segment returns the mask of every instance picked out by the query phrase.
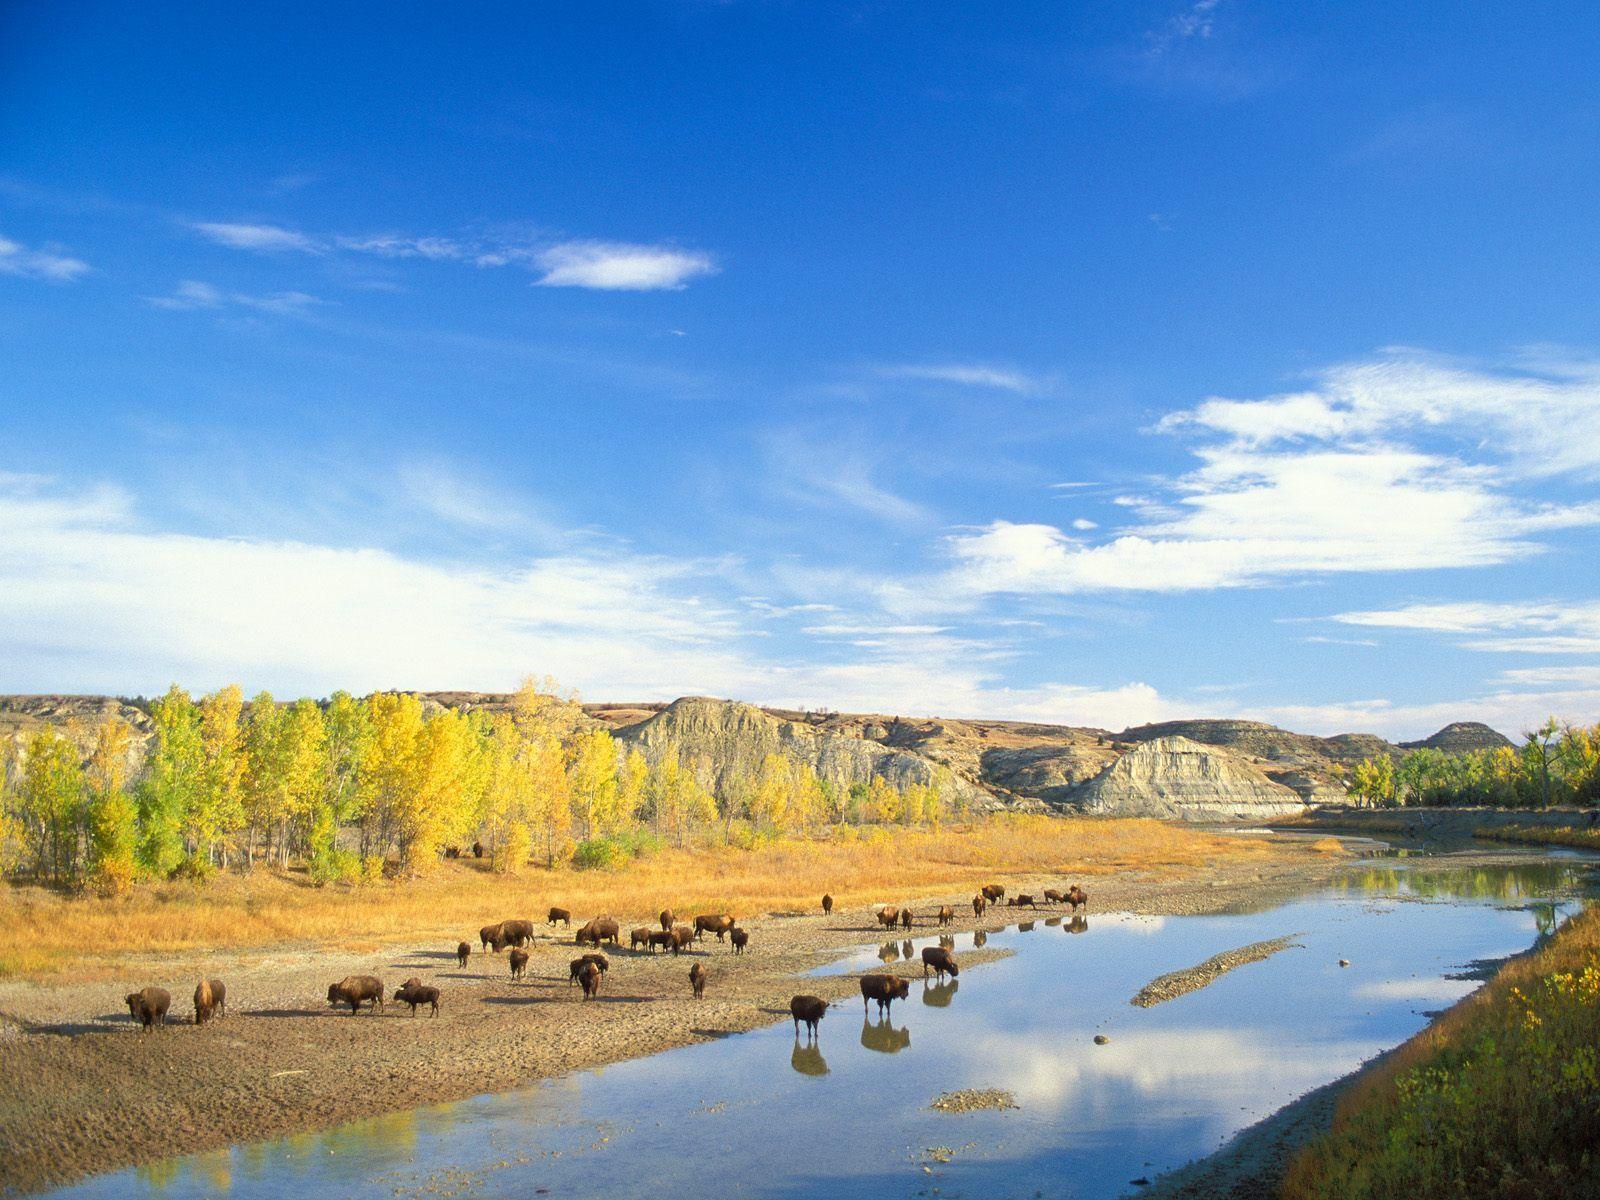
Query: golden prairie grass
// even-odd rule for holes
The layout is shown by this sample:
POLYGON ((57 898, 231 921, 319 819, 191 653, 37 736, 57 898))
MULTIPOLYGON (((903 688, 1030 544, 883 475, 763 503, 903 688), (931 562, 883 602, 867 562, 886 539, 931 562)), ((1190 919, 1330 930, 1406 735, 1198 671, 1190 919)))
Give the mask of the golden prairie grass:
POLYGON ((1473 831, 1476 838, 1513 842, 1521 844, 1565 846, 1591 850, 1600 850, 1600 830, 1590 828, 1505 825, 1481 827, 1473 831))
POLYGON ((746 850, 724 845, 668 849, 613 870, 527 869, 516 875, 495 875, 477 860, 446 862, 427 879, 315 888, 300 873, 267 871, 216 876, 204 884, 146 884, 124 898, 68 897, 39 888, 14 886, 0 894, 0 977, 42 978, 62 971, 112 963, 122 955, 310 944, 357 951, 402 938, 474 938, 480 925, 514 916, 541 920, 551 904, 566 907, 581 917, 606 911, 626 922, 644 923, 666 905, 681 915, 715 911, 743 915, 794 909, 815 911, 825 890, 842 906, 913 900, 917 890, 974 890, 992 877, 1049 874, 1064 883, 1133 870, 1155 875, 1190 872, 1221 860, 1264 860, 1295 851, 1250 838, 1220 835, 1151 820, 1081 818, 1007 814, 943 829, 843 828, 815 840, 785 839, 746 850))

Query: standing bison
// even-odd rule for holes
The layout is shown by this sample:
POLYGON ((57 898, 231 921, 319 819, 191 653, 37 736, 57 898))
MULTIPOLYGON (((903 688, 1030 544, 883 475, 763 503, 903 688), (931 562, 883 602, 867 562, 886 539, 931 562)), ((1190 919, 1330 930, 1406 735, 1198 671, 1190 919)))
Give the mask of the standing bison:
POLYGON ((937 916, 938 925, 942 928, 952 924, 954 914, 952 906, 947 905, 943 905, 938 909, 937 916))
POLYGON ((532 921, 518 919, 501 922, 500 935, 502 945, 514 946, 520 948, 534 939, 534 925, 532 921))
POLYGON ((814 995, 796 995, 791 1000, 790 1009, 797 1037, 802 1022, 806 1025, 808 1033, 812 1038, 818 1034, 818 1026, 828 1007, 828 1002, 814 995))
POLYGON ((981 894, 975 894, 971 902, 975 917, 981 918, 983 915, 988 903, 986 897, 981 894))
POLYGON ((926 977, 931 969, 941 981, 947 973, 952 978, 959 976, 959 965, 951 952, 941 947, 926 947, 920 952, 924 968, 924 977, 926 977))
POLYGON ((995 884, 984 885, 981 889, 981 893, 988 902, 993 903, 1003 900, 1005 893, 1005 887, 995 884))
POLYGON ((125 1002, 134 1021, 141 1025, 141 1032, 147 1032, 166 1023, 166 1017, 171 1005, 171 996, 167 990, 156 987, 147 987, 136 993, 130 993, 125 996, 125 1002))
POLYGON ((331 985, 328 990, 329 1006, 336 1007, 346 1004, 350 1006, 352 1017, 363 1003, 370 1003, 373 1014, 383 1007, 383 985, 377 977, 361 975, 347 977, 339 983, 331 985))
POLYGON ((893 930, 898 925, 900 917, 900 910, 893 906, 883 906, 876 911, 877 920, 884 928, 893 930))
POLYGON ((743 955, 749 940, 749 932, 745 930, 735 928, 730 931, 729 935, 735 955, 743 955))
POLYGON ((880 1016, 888 1013, 895 999, 905 999, 909 994, 909 984, 906 980, 885 974, 868 974, 862 976, 859 981, 864 1007, 864 1015, 867 1011, 870 1003, 877 1002, 880 1016))
POLYGON ((595 998, 600 990, 602 972, 594 962, 586 962, 580 970, 577 977, 582 989, 582 999, 587 1000, 595 998))
POLYGON ((596 953, 589 953, 571 961, 569 968, 569 988, 573 982, 580 981, 582 973, 585 967, 592 966, 602 974, 609 970, 609 961, 604 954, 596 953))
POLYGON ((221 980, 202 980, 195 990, 193 999, 196 1025, 203 1025, 214 1016, 226 1017, 226 988, 221 980))
POLYGON ((652 949, 651 939, 654 931, 645 927, 640 927, 632 930, 630 934, 630 950, 641 946, 648 950, 652 949))
POLYGON ((483 951, 487 953, 492 950, 497 953, 504 945, 502 938, 502 923, 496 923, 492 925, 486 925, 480 929, 480 940, 483 951))
POLYGON ((470 958, 471 950, 471 946, 469 942, 463 941, 458 944, 456 952, 459 966, 463 969, 467 966, 470 958))
POLYGON ((1075 913, 1080 906, 1086 908, 1089 897, 1087 892, 1075 884, 1070 887, 1066 896, 1067 903, 1071 906, 1071 910, 1075 913))
POLYGON ((675 916, 671 909, 662 909, 658 916, 658 920, 660 927, 663 932, 670 932, 675 922, 675 916))
POLYGON ((711 932, 715 934, 718 941, 724 941, 727 932, 734 928, 736 921, 735 917, 725 914, 707 914, 696 916, 694 920, 694 933, 697 940, 706 932, 711 932))
POLYGON ((564 908, 552 906, 548 911, 547 918, 547 924, 553 926, 560 922, 570 929, 571 923, 571 912, 564 908))
POLYGON ((1047 888, 1043 892, 1043 897, 1046 903, 1062 904, 1066 902, 1066 893, 1056 889, 1047 888))
POLYGON ((691 945, 694 939, 694 932, 688 925, 675 925, 671 932, 671 949, 675 956, 691 945))
MULTIPOLYGON (((431 1016, 436 1018, 438 1014, 440 992, 438 988, 424 985, 412 979, 394 992, 393 999, 398 1002, 406 1003, 410 1006, 412 1018, 416 1016, 418 1006, 427 1005, 431 1007, 431 1016)), ((519 950, 513 953, 523 953, 519 950)))
POLYGON ((510 976, 514 981, 525 977, 526 969, 529 958, 528 951, 519 948, 511 950, 509 958, 510 976))
POLYGON ((575 942, 580 945, 587 943, 598 947, 602 941, 609 941, 615 945, 619 944, 620 926, 616 920, 608 916, 596 916, 575 933, 575 942))
POLYGON ((689 977, 694 999, 699 1000, 703 998, 707 972, 702 964, 697 962, 690 968, 689 977))
POLYGON ((825 894, 822 898, 821 905, 824 915, 830 916, 834 905, 833 897, 829 894, 825 894))

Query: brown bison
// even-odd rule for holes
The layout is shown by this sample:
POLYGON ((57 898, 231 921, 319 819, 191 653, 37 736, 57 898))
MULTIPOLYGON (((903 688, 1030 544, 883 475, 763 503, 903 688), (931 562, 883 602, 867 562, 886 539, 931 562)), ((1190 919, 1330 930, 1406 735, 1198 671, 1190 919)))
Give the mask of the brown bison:
POLYGON ((492 925, 486 925, 480 929, 480 941, 484 952, 492 951, 497 952, 505 946, 502 940, 502 923, 496 923, 492 925))
POLYGON ((534 925, 532 920, 506 920, 501 924, 500 933, 502 944, 520 948, 534 939, 534 925))
POLYGON ((925 979, 931 969, 940 981, 947 974, 953 977, 959 976, 959 965, 951 952, 941 947, 925 947, 921 953, 925 979))
POLYGON ((875 912, 880 925, 887 929, 893 929, 898 925, 900 917, 899 909, 893 906, 882 906, 875 912))
POLYGON ((521 979, 525 977, 529 956, 528 952, 520 948, 516 948, 511 951, 509 958, 510 975, 513 980, 521 979))
POLYGON ((813 1037, 817 1035, 819 1022, 823 1018, 828 1007, 828 1002, 814 995, 796 995, 791 1000, 790 1009, 797 1037, 802 1022, 806 1025, 809 1035, 813 1037))
POLYGON ((973 897, 971 902, 975 917, 980 918, 982 917, 987 906, 987 900, 982 894, 978 894, 973 897))
POLYGON ((652 954, 657 948, 670 949, 673 945, 673 936, 671 930, 667 931, 651 931, 649 939, 650 947, 652 954))
POLYGON ((736 921, 735 917, 725 914, 707 914, 694 917, 694 933, 697 940, 707 931, 714 933, 718 941, 725 941, 725 934, 734 928, 736 921))
POLYGON ((821 905, 825 916, 831 915, 834 904, 833 897, 829 894, 825 894, 822 898, 821 905))
POLYGON ((735 955, 743 955, 749 940, 749 934, 747 930, 733 928, 729 934, 735 955))
POLYGON ((547 916, 547 924, 553 926, 560 922, 570 929, 571 923, 571 912, 564 908, 552 906, 549 910, 547 916))
POLYGON ((903 929, 908 930, 912 928, 913 918, 912 911, 908 908, 901 908, 899 916, 900 923, 903 929))
POLYGON ((642 946, 648 950, 652 949, 651 945, 652 929, 640 927, 632 930, 630 934, 630 950, 642 946))
POLYGON ((463 941, 458 944, 456 954, 460 968, 465 968, 468 964, 471 952, 471 946, 469 942, 463 941))
POLYGON ((1070 887, 1065 899, 1075 913, 1080 906, 1086 908, 1089 897, 1087 892, 1075 884, 1070 887))
POLYGON ((694 932, 688 925, 675 925, 671 933, 671 948, 675 956, 691 945, 694 939, 694 932))
POLYGON ((663 932, 670 932, 675 922, 675 916, 671 909, 662 909, 658 917, 659 926, 663 932))
POLYGON ((597 947, 604 941, 609 941, 615 945, 620 943, 620 925, 616 920, 608 916, 596 916, 576 932, 575 937, 576 944, 588 943, 597 947))
POLYGON ((361 1004, 370 1003, 374 1014, 383 1007, 383 986, 377 977, 361 975, 347 977, 340 982, 329 986, 328 999, 330 1006, 336 1007, 348 1003, 352 1015, 356 1014, 361 1004))
POLYGON ((939 908, 937 914, 937 922, 940 927, 946 927, 952 923, 954 914, 952 906, 944 905, 939 908))
POLYGON ((594 962, 589 962, 584 964, 578 973, 578 981, 582 988, 582 1000, 590 1000, 599 994, 602 972, 594 962))
POLYGON ((1019 894, 1009 902, 1012 907, 1036 907, 1036 902, 1031 894, 1019 894))
POLYGON ((706 972, 703 964, 697 962, 691 968, 689 974, 693 997, 697 1000, 702 999, 706 981, 706 972))
POLYGON ((196 1025, 203 1025, 214 1016, 226 1017, 226 988, 221 980, 202 980, 195 990, 193 999, 196 1025))
POLYGON ((143 1031, 149 1031, 158 1026, 164 1026, 171 1003, 171 996, 167 990, 156 987, 147 987, 138 992, 127 994, 124 998, 132 1019, 140 1024, 143 1031))
POLYGON ((444 857, 451 860, 458 859, 462 856, 459 847, 450 847, 445 850, 444 857))
POLYGON ((1003 899, 1005 895, 1005 887, 995 884, 985 885, 981 888, 981 893, 986 900, 992 903, 997 902, 1003 899))
POLYGON ((474 858, 482 859, 484 851, 481 841, 474 841, 472 848, 474 858))
POLYGON ((579 981, 583 970, 587 966, 593 966, 602 974, 609 970, 609 961, 604 954, 596 953, 589 953, 571 961, 569 968, 569 988, 573 982, 579 981))
POLYGON ((430 1006, 432 1017, 437 1017, 440 997, 440 992, 438 988, 408 981, 405 985, 395 990, 392 998, 396 1001, 408 1004, 411 1010, 411 1016, 415 1018, 418 1007, 424 1005, 430 1006))
POLYGON ((879 1014, 883 1015, 889 1011, 895 999, 905 999, 909 994, 909 984, 906 980, 885 974, 868 974, 861 977, 859 983, 863 999, 865 1014, 870 1003, 877 1002, 879 1014))
POLYGON ((1044 900, 1048 903, 1061 904, 1066 902, 1066 893, 1056 889, 1046 888, 1043 893, 1044 900))

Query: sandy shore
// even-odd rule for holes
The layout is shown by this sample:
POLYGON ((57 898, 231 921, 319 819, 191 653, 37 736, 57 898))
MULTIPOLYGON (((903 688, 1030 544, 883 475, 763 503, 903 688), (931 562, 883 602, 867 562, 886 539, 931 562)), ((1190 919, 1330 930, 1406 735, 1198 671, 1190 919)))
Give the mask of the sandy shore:
MULTIPOLYGON (((578 953, 566 929, 542 930, 523 981, 510 981, 506 955, 474 954, 465 970, 457 966, 454 944, 396 945, 366 956, 293 946, 245 953, 223 951, 133 962, 112 983, 0 986, 0 1181, 8 1191, 28 1191, 159 1158, 335 1125, 351 1119, 489 1092, 788 1019, 787 1000, 801 990, 853 1003, 860 997, 854 977, 794 978, 859 946, 883 941, 870 908, 832 913, 771 913, 742 920, 752 937, 747 955, 708 938, 682 957, 609 950, 613 964, 600 999, 585 1004, 568 984, 568 962, 578 953), (444 991, 440 1016, 412 1018, 400 1003, 375 1016, 331 1011, 324 1000, 329 983, 359 972, 381 977, 388 992, 414 974, 444 991), (135 1031, 122 1004, 123 994, 151 984, 171 990, 177 1024, 148 1036, 135 1031), (221 977, 229 988, 230 1016, 204 1027, 193 1027, 190 997, 200 976, 221 977), (692 1000, 687 973, 695 961, 710 971, 705 1000, 692 1000)), ((1208 874, 1150 880, 1135 874, 1093 881, 1092 909, 1178 915, 1260 907, 1338 872, 1348 860, 1288 856, 1240 868, 1221 863, 1208 874)), ((883 897, 915 908, 918 937, 934 933, 933 910, 949 902, 959 914, 953 931, 996 930, 1019 919, 1015 910, 993 910, 976 922, 964 893, 883 897)), ((1059 881, 997 874, 1014 891, 1040 892, 1059 881)), ((886 968, 920 976, 920 962, 886 968)), ((979 965, 989 954, 968 951, 963 964, 979 965)))

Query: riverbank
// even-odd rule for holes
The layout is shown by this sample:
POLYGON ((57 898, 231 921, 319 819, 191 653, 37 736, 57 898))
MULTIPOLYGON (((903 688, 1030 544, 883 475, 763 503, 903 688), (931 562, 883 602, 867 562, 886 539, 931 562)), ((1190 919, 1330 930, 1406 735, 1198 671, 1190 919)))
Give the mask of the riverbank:
MULTIPOLYGON (((567 962, 577 953, 566 930, 541 928, 524 981, 510 981, 506 955, 474 953, 463 971, 453 955, 462 930, 431 938, 392 939, 362 952, 304 941, 138 955, 124 951, 90 978, 0 984, 0 1072, 9 1084, 0 1100, 0 1181, 24 1191, 131 1164, 337 1124, 358 1117, 523 1086, 536 1080, 786 1020, 788 997, 803 990, 852 1006, 859 997, 853 976, 796 977, 880 936, 873 903, 909 904, 918 914, 914 935, 935 933, 932 915, 941 903, 955 907, 954 931, 995 930, 1018 918, 1015 910, 991 909, 980 922, 970 910, 971 880, 981 874, 1035 895, 1072 879, 959 862, 946 865, 944 887, 880 889, 824 915, 781 908, 743 917, 752 939, 743 957, 710 939, 682 957, 615 951, 600 1000, 584 1004, 568 982, 567 962), (328 983, 357 972, 379 975, 389 990, 414 973, 444 990, 441 1015, 410 1017, 395 1003, 376 1016, 331 1012, 324 999, 328 983), (169 988, 182 1024, 148 1036, 134 1032, 119 1001, 123 993, 151 983, 169 988), (189 993, 200 976, 221 977, 229 986, 230 1016, 200 1029, 189 1025, 189 993), (692 1000, 686 975, 695 961, 710 971, 705 1000, 692 1000)), ((1331 877, 1346 860, 1305 844, 1227 838, 1243 848, 1219 850, 1210 861, 1085 875, 1106 862, 1078 863, 1070 870, 1091 892, 1091 914, 1108 908, 1177 916, 1258 907, 1331 877)), ((626 930, 653 917, 653 907, 617 910, 626 930)), ((920 976, 920 963, 899 962, 888 969, 920 976)), ((710 886, 698 879, 679 883, 684 892, 710 886)), ((986 954, 966 952, 965 965, 981 964, 986 954)))

